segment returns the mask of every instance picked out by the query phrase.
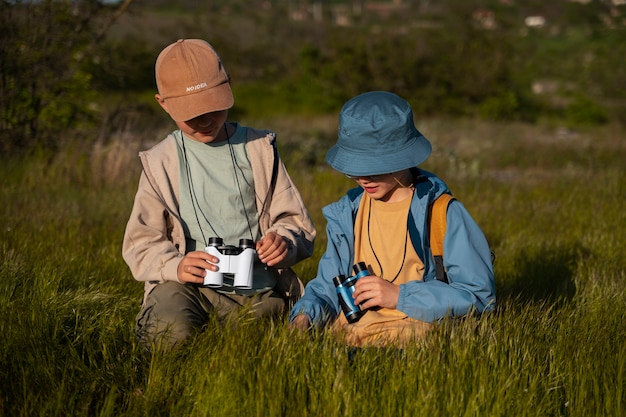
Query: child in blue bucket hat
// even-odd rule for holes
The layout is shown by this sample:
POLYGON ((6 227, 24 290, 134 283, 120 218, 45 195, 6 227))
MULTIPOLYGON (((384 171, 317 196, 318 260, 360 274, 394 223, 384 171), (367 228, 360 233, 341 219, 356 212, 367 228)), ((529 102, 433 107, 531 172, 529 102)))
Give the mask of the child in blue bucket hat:
POLYGON ((327 221, 327 249, 319 263, 317 276, 307 284, 304 295, 290 311, 290 326, 304 330, 329 324, 350 346, 404 346, 427 333, 434 322, 447 316, 462 316, 471 312, 480 313, 494 309, 495 303, 495 289, 491 251, 483 233, 461 202, 452 199, 447 208, 443 265, 447 275, 445 280, 438 279, 428 236, 428 215, 431 204, 442 195, 451 193, 445 183, 436 176, 417 167, 431 155, 431 143, 415 128, 412 110, 408 102, 393 93, 375 91, 362 94, 345 103, 339 115, 338 141, 327 153, 326 160, 334 169, 353 179, 358 185, 338 201, 324 207, 323 213, 327 221), (334 280, 355 275, 353 266, 362 261, 369 271, 354 284, 352 297, 360 318, 349 322, 342 308, 334 280))

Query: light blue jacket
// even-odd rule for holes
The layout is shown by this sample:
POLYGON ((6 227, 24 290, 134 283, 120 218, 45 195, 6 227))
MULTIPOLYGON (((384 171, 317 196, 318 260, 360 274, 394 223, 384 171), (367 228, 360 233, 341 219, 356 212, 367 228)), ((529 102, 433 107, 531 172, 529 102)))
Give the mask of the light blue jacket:
MULTIPOLYGON (((421 176, 416 185, 415 195, 411 204, 408 221, 410 237, 417 254, 424 263, 425 269, 423 281, 416 280, 401 284, 397 308, 412 318, 431 323, 446 316, 463 316, 470 312, 482 313, 493 309, 496 301, 493 268, 490 249, 483 233, 462 204, 454 199, 450 204, 447 213, 447 228, 444 240, 444 264, 450 284, 437 280, 435 274, 435 263, 429 246, 427 232, 427 215, 429 205, 440 195, 449 191, 445 183, 431 173, 420 170, 421 176)), ((290 322, 299 314, 305 313, 316 327, 334 319, 341 311, 332 278, 340 274, 351 277, 354 253, 354 223, 363 191, 360 187, 349 191, 338 201, 323 208, 323 213, 327 221, 327 250, 319 262, 317 276, 307 284, 304 296, 295 304, 290 313, 290 322)))

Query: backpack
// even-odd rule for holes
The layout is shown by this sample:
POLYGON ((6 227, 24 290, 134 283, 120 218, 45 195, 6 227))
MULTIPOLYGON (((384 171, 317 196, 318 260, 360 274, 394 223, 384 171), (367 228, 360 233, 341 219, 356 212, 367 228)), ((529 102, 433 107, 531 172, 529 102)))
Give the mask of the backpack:
MULTIPOLYGON (((429 215, 428 219, 429 227, 430 246, 434 258, 435 264, 436 279, 447 284, 449 283, 443 262, 444 250, 443 252, 445 234, 447 225, 447 210, 449 205, 455 198, 449 194, 441 194, 429 207, 429 215)), ((496 254, 491 250, 491 261, 495 264, 496 254)))
POLYGON ((429 214, 428 218, 429 228, 430 245, 435 263, 436 279, 445 283, 449 283, 443 262, 443 254, 444 240, 447 224, 447 210, 449 205, 455 198, 449 194, 441 194, 429 207, 429 214))

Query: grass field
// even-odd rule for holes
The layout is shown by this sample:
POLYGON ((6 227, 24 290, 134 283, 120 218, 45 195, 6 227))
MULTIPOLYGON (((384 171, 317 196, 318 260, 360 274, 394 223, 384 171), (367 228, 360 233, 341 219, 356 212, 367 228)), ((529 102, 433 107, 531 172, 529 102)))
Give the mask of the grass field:
MULTIPOLYGON (((136 342, 133 331, 134 317, 140 306, 143 285, 133 280, 121 257, 121 242, 139 174, 136 151, 147 145, 144 138, 113 137, 103 144, 88 140, 66 145, 58 154, 37 153, 21 158, 2 157, 0 168, 0 366, 0 416, 582 416, 626 416, 626 148, 623 128, 612 126, 577 131, 519 124, 495 124, 458 120, 425 120, 417 126, 433 142, 434 153, 423 167, 440 175, 483 228, 496 254, 497 311, 483 317, 441 322, 428 338, 404 351, 364 350, 349 362, 345 347, 324 332, 307 336, 292 333, 283 322, 253 322, 244 317, 225 324, 209 322, 204 332, 185 348, 168 353, 149 355, 136 342)), ((279 132, 280 150, 320 230, 314 257, 296 266, 304 281, 312 278, 326 242, 320 208, 339 197, 352 183, 324 166, 323 155, 334 138, 334 118, 291 121, 243 121, 257 127, 272 127, 279 132)))

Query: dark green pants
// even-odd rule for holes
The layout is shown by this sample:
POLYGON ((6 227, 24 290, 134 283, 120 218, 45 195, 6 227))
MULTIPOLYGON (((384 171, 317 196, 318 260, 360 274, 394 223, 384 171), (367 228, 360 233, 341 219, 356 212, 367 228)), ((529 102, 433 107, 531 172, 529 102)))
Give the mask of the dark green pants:
POLYGON ((285 312, 286 304, 284 298, 272 290, 251 296, 232 294, 222 294, 210 288, 168 281, 155 287, 147 297, 136 319, 136 333, 141 342, 150 348, 165 350, 183 342, 195 333, 199 331, 209 318, 209 314, 216 314, 221 319, 237 313, 244 307, 255 317, 274 316, 279 316, 285 312))

